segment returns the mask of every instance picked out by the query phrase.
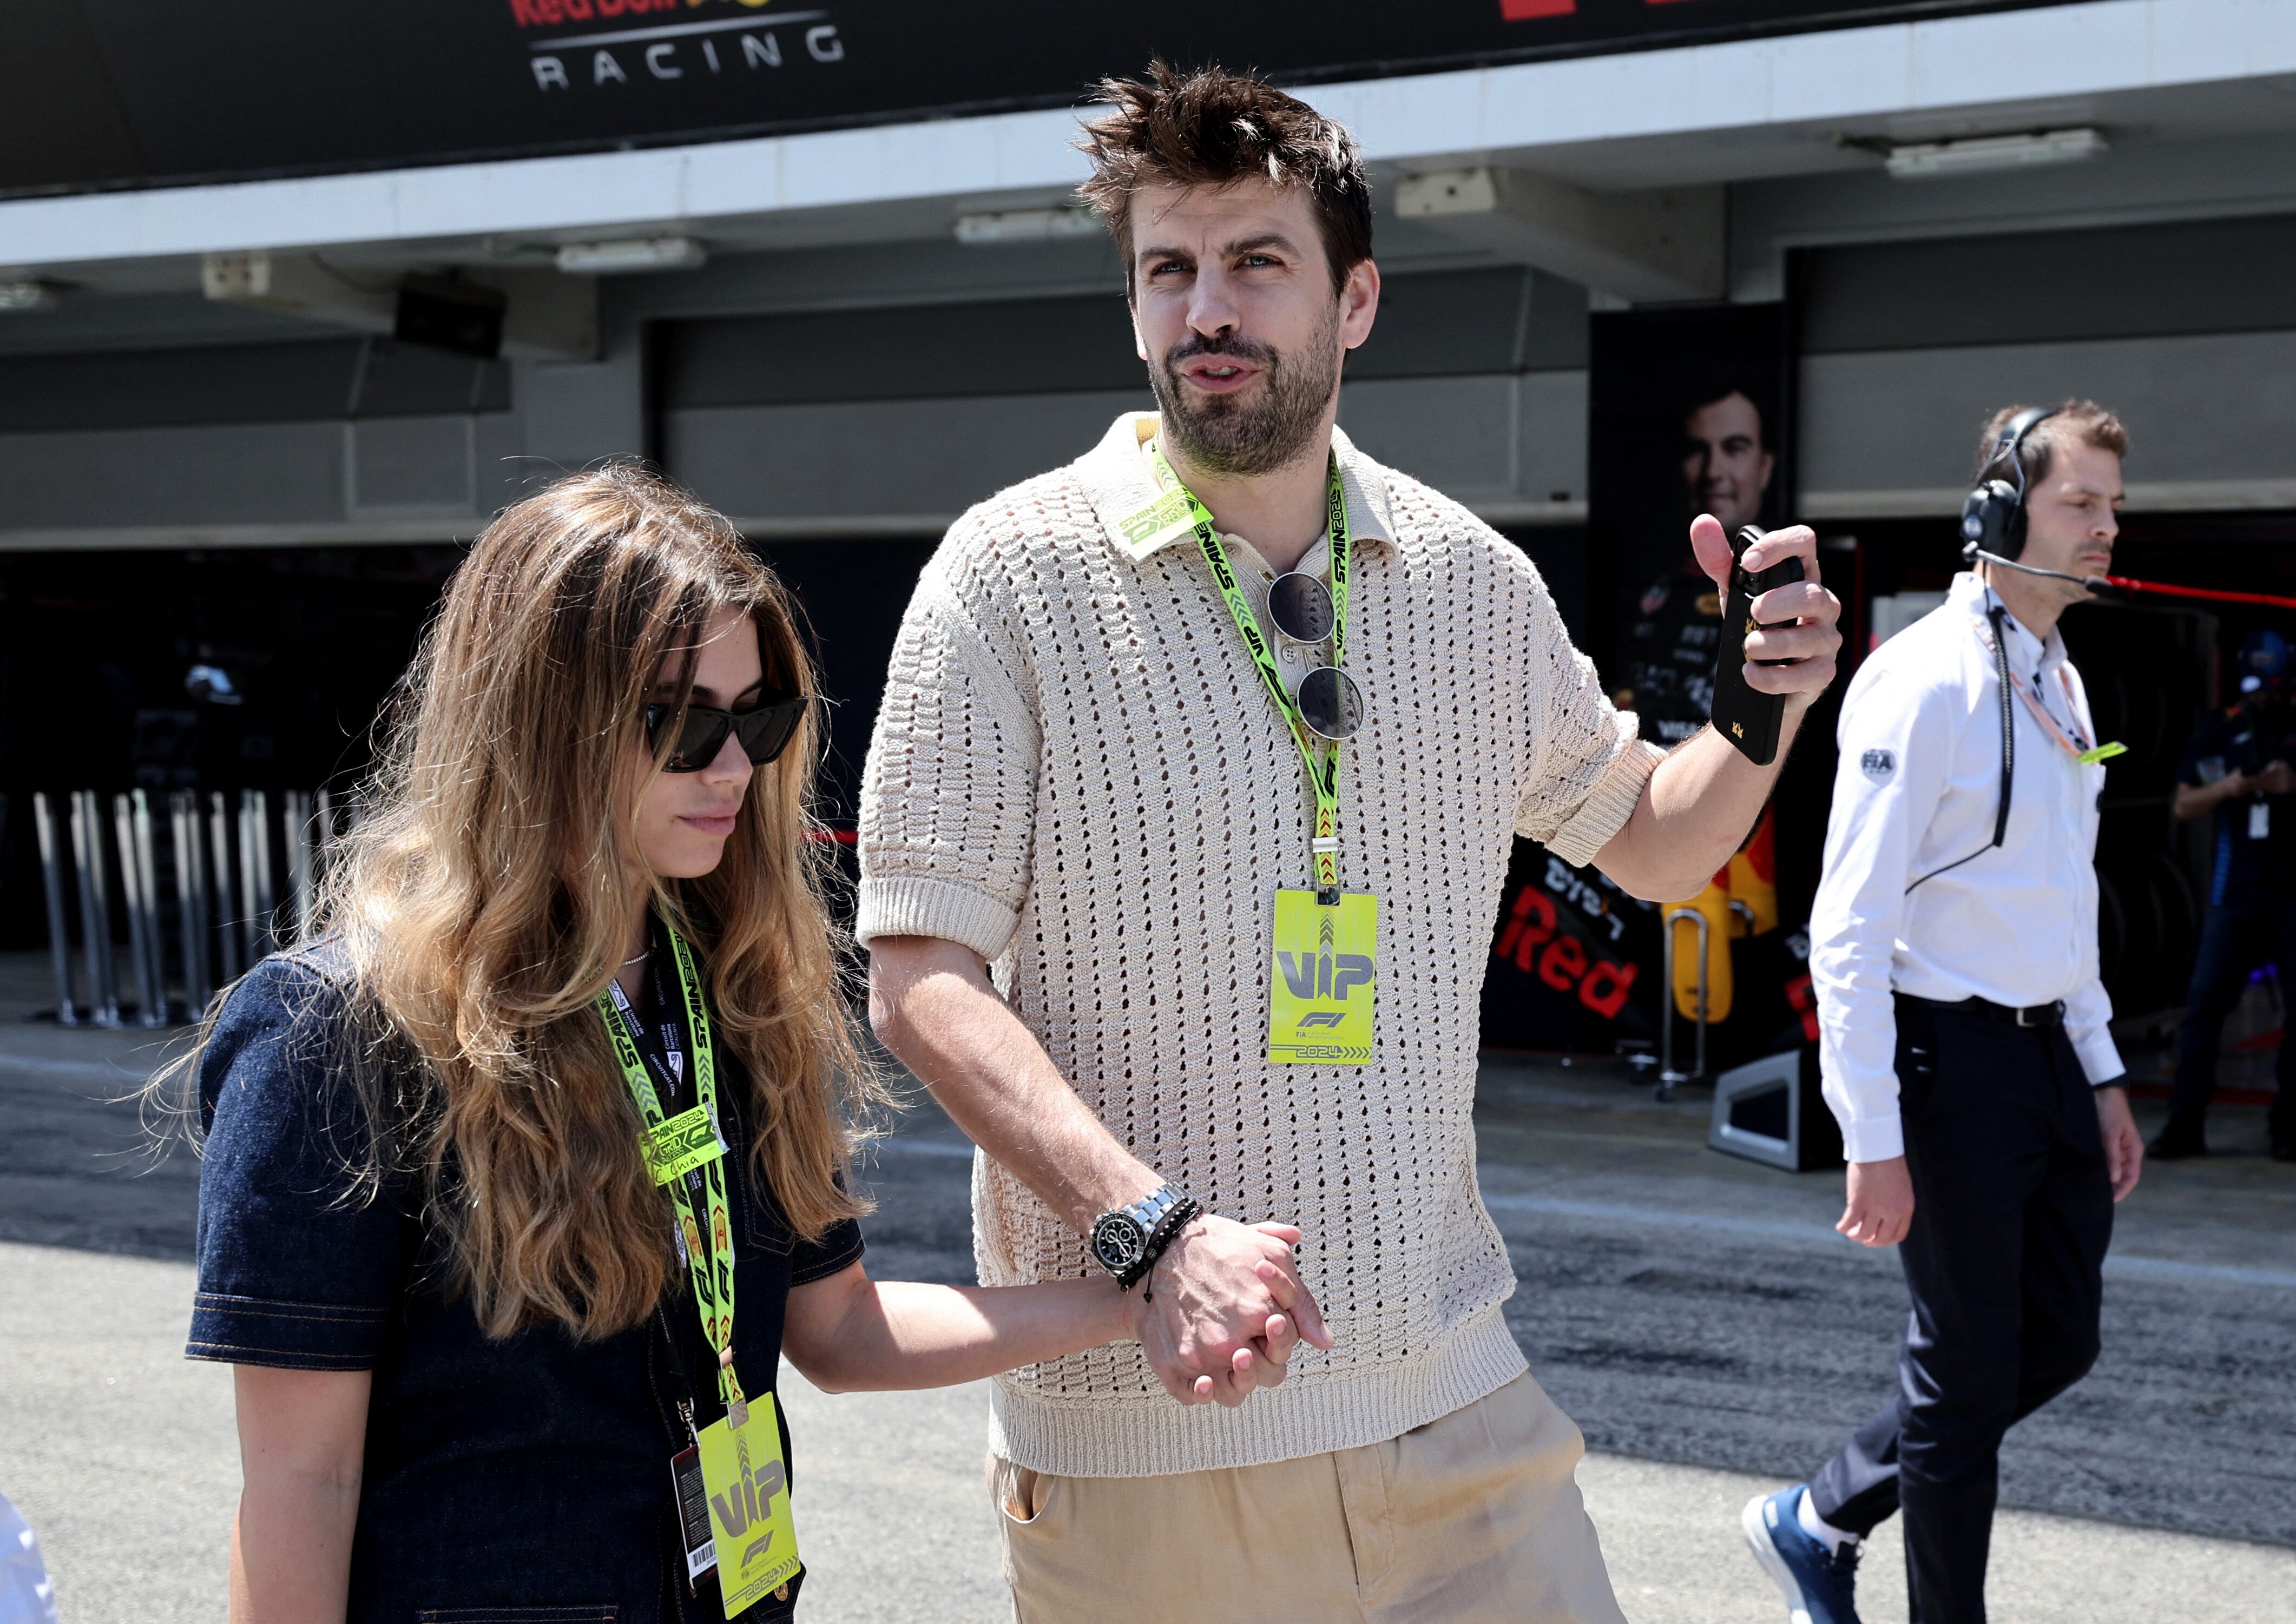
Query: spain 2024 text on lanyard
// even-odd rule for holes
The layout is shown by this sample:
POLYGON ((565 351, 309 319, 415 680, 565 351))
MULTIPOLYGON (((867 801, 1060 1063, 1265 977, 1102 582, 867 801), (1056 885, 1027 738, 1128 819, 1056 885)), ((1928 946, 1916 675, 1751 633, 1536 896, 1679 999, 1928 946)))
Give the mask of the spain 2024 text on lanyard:
MULTIPOLYGON (((1374 894, 1341 890, 1338 784, 1342 746, 1330 741, 1318 760, 1295 697, 1287 689, 1209 512, 1173 470, 1159 447, 1152 447, 1152 464, 1162 492, 1156 502, 1121 524, 1128 542, 1144 549, 1187 529, 1210 570, 1247 653, 1292 733, 1316 802, 1310 841, 1314 889, 1278 888, 1272 914, 1267 1058, 1271 1063, 1365 1065, 1373 1058, 1379 902, 1374 894)), ((1331 661, 1335 667, 1344 664, 1350 567, 1349 518, 1336 456, 1331 458, 1327 503, 1334 615, 1331 661)))

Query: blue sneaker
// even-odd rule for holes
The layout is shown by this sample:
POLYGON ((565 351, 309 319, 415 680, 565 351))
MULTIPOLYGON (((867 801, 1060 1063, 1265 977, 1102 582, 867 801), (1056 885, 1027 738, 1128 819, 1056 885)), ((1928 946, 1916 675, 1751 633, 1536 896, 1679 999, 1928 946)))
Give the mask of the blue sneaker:
POLYGON ((1798 1517, 1799 1504, 1807 1486, 1799 1483, 1772 1495, 1754 1497, 1742 1510, 1741 1525, 1755 1557, 1783 1594, 1788 1604, 1790 1624, 1859 1624, 1854 1603, 1855 1575, 1860 1549, 1858 1542, 1845 1542, 1837 1556, 1802 1529, 1798 1517))

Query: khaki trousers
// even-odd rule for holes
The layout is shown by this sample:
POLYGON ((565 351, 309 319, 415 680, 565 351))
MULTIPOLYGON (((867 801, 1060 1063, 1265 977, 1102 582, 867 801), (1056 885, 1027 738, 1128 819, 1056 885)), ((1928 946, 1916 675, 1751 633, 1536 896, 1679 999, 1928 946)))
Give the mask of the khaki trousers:
POLYGON ((1018 1624, 1195 1624, 1210 1619, 1248 1618, 1264 1624, 1624 1624, 1573 1475, 1584 1450, 1580 1432, 1527 1374, 1462 1410, 1385 1442, 1264 1465, 1154 1477, 1057 1478, 989 1456, 988 1475, 1018 1624))

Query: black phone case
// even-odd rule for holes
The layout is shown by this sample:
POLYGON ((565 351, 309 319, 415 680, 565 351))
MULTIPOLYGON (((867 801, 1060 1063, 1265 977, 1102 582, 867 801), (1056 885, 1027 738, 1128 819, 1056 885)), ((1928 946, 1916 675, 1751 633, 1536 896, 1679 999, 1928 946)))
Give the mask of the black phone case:
POLYGON ((1714 727, 1756 765, 1768 765, 1776 755, 1784 705, 1784 697, 1762 693, 1748 687, 1744 680, 1744 639, 1756 626, 1751 616, 1751 601, 1764 592, 1805 578, 1800 559, 1787 559, 1756 575, 1749 575, 1739 563, 1747 549, 1765 535, 1757 526, 1742 527, 1733 539, 1733 561, 1715 677, 1711 715, 1714 727))

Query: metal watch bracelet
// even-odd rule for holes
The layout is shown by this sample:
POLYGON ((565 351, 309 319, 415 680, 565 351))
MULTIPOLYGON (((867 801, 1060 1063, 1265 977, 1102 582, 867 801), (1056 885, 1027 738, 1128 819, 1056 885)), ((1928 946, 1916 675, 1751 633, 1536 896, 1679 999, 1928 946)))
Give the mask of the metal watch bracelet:
POLYGON ((1185 1207, 1191 1217, 1199 1208, 1185 1193, 1168 1182, 1140 1201, 1100 1214, 1090 1231, 1090 1249, 1095 1261, 1126 1290, 1147 1273, 1178 1227, 1172 1216, 1185 1207))
POLYGON ((1152 1271, 1154 1265, 1187 1223, 1202 1212, 1201 1205, 1184 1194, 1177 1203, 1164 1215, 1148 1238, 1144 1263, 1140 1272, 1144 1302, 1152 1302, 1152 1271))

